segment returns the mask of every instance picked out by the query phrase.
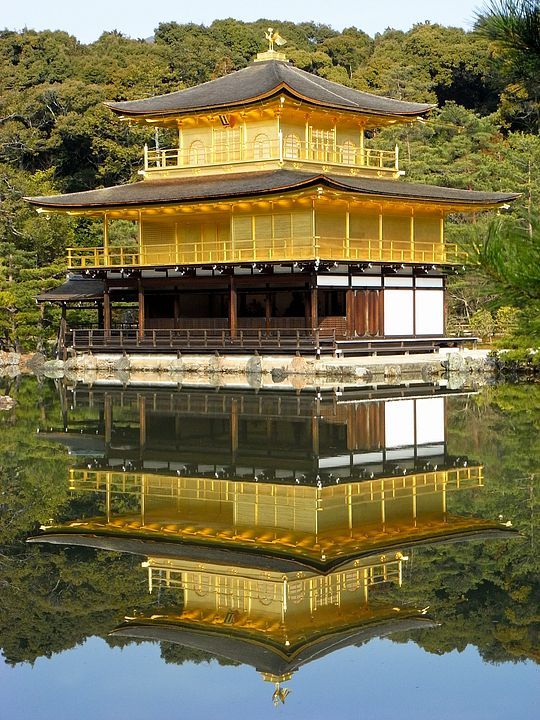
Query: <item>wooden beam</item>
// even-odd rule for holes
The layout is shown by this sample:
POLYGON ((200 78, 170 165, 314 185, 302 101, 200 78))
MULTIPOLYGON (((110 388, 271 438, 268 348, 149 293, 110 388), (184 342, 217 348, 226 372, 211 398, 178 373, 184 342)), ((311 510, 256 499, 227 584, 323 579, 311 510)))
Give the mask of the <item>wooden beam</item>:
POLYGON ((237 295, 236 284, 234 275, 231 275, 229 285, 229 325, 230 333, 231 337, 236 337, 237 325, 237 295))
POLYGON ((144 286, 140 277, 138 280, 138 335, 141 340, 144 336, 145 324, 145 305, 144 286))
POLYGON ((356 325, 355 316, 356 315, 355 310, 356 306, 355 297, 355 293, 354 289, 350 288, 346 290, 346 305, 347 327, 347 334, 349 337, 353 337, 355 333, 355 329, 356 325))
POLYGON ((311 329, 313 330, 317 329, 319 324, 318 311, 318 289, 316 285, 311 288, 310 302, 311 318, 311 329))
POLYGON ((111 328, 111 305, 109 288, 107 282, 105 282, 104 292, 103 297, 103 328, 106 333, 110 332, 111 328))

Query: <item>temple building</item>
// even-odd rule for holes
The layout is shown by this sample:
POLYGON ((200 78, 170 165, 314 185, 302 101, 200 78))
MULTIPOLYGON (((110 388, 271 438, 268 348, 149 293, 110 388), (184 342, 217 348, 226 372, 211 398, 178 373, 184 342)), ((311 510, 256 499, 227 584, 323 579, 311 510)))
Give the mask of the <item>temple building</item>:
POLYGON ((408 183, 401 179, 398 149, 379 150, 369 144, 374 132, 389 125, 422 122, 433 106, 380 97, 342 86, 298 69, 272 47, 244 69, 185 90, 139 100, 107 103, 119 119, 153 128, 169 139, 170 147, 145 148, 141 182, 57 196, 27 198, 38 210, 99 219, 104 223, 102 246, 68 248, 69 280, 37 298, 63 307, 58 348, 79 351, 173 352, 194 351, 329 354, 339 355, 378 352, 426 351, 461 342, 445 334, 445 277, 464 262, 459 250, 445 241, 445 218, 452 213, 471 213, 500 207, 517 197, 510 193, 479 192, 408 183), (95 309, 94 328, 72 326, 66 310, 76 305, 95 309), (132 231, 121 244, 111 230, 117 221, 132 222, 132 231))
POLYGON ((312 394, 256 393, 80 388, 67 391, 61 427, 44 427, 45 437, 65 444, 74 460, 67 479, 77 508, 98 508, 102 512, 58 521, 50 520, 30 542, 88 547, 140 556, 157 606, 144 614, 129 612, 121 626, 108 629, 116 636, 172 642, 253 666, 274 687, 274 701, 283 700, 287 689, 282 686, 298 669, 338 649, 397 632, 433 627, 424 606, 415 607, 401 596, 410 550, 439 544, 513 537, 516 532, 501 522, 457 514, 450 509, 452 495, 482 492, 484 470, 478 462, 449 453, 446 433, 446 395, 411 388, 399 398, 353 400, 312 394))

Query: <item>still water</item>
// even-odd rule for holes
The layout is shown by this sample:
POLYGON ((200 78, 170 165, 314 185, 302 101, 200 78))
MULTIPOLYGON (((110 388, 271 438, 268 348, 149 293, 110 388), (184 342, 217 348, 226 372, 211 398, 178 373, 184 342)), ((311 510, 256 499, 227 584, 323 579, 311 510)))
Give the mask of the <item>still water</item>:
POLYGON ((0 576, 1 718, 146 718, 159 712, 174 718, 274 718, 478 718, 537 717, 539 642, 538 480, 540 465, 540 386, 495 386, 476 392, 452 391, 443 384, 318 391, 76 386, 27 378, 4 382, 4 390, 17 400, 15 408, 0 414, 0 576))

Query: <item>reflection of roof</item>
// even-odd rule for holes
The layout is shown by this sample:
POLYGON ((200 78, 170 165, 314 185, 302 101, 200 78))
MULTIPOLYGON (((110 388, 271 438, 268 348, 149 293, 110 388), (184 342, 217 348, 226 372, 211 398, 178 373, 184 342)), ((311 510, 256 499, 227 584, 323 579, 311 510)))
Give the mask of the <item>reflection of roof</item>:
POLYGON ((335 176, 284 170, 242 173, 193 178, 181 178, 162 180, 149 180, 113 187, 60 195, 25 198, 31 203, 43 207, 73 209, 175 204, 187 202, 216 200, 222 198, 249 197, 278 192, 299 190, 319 185, 340 191, 356 193, 367 197, 390 198, 400 198, 406 200, 431 202, 462 206, 491 206, 508 202, 519 196, 514 193, 501 193, 474 191, 410 183, 402 181, 335 176))
POLYGON ((114 112, 129 117, 162 116, 193 112, 213 108, 231 108, 282 93, 320 106, 379 115, 416 116, 426 114, 434 105, 406 102, 363 92, 330 81, 299 69, 288 63, 273 60, 251 64, 245 68, 208 82, 193 87, 168 94, 132 101, 106 103, 114 112))
POLYGON ((90 279, 75 275, 71 277, 60 286, 47 290, 37 296, 37 302, 71 302, 100 300, 103 298, 104 284, 103 280, 90 279))
POLYGON ((201 650, 255 667, 258 671, 278 676, 293 672, 303 665, 322 657, 338 649, 397 632, 434 627, 435 623, 427 617, 419 615, 418 610, 406 610, 399 613, 388 607, 385 613, 363 613, 359 609, 357 618, 349 618, 348 626, 312 632, 305 638, 287 647, 272 641, 267 635, 246 632, 240 628, 225 624, 210 626, 195 623, 180 616, 177 620, 160 617, 131 620, 112 631, 111 635, 170 642, 201 650))
POLYGON ((44 534, 29 538, 27 542, 84 546, 148 556, 172 557, 276 570, 287 572, 301 569, 324 573, 334 570, 355 559, 379 553, 386 553, 397 548, 474 540, 516 537, 516 531, 491 521, 468 518, 449 518, 445 521, 424 522, 419 526, 393 527, 371 532, 366 527, 346 535, 336 534, 318 538, 308 533, 297 533, 296 538, 292 531, 282 531, 282 537, 275 538, 275 533, 260 528, 250 531, 231 533, 215 531, 203 525, 197 528, 192 524, 163 526, 160 530, 154 530, 133 520, 125 522, 123 526, 98 520, 79 521, 46 530, 44 534))

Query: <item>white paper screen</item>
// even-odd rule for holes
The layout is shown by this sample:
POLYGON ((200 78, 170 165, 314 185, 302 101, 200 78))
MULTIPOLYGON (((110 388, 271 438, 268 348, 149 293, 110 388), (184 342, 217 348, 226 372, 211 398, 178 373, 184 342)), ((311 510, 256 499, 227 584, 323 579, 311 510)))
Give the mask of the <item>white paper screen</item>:
POLYGON ((443 397, 437 398, 420 399, 416 401, 416 415, 417 443, 420 445, 430 443, 444 443, 445 437, 445 402, 443 397))
POLYGON ((385 442, 386 448, 393 448, 414 445, 414 437, 415 433, 414 422, 414 400, 403 400, 401 401, 391 401, 385 403, 385 442))
POLYGON ((393 290, 385 289, 384 294, 384 331, 385 335, 394 336, 408 336, 413 335, 413 290, 393 290))
POLYGON ((416 335, 442 335, 444 331, 444 292, 437 290, 416 290, 416 296, 415 309, 416 331, 416 335))

